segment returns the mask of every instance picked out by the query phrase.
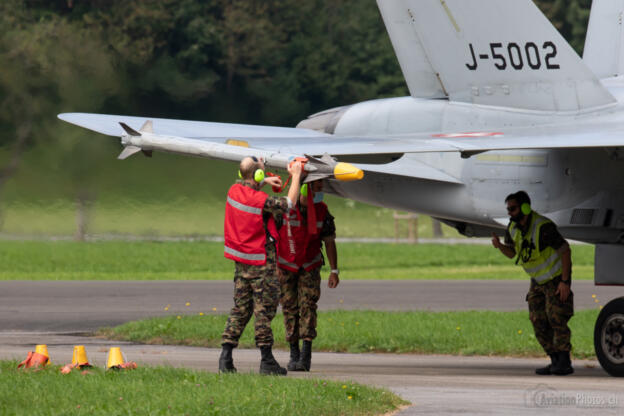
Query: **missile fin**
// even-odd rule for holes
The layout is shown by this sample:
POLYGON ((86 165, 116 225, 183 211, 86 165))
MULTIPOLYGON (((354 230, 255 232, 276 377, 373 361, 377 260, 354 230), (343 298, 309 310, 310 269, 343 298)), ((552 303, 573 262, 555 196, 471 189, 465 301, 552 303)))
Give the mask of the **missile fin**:
POLYGON ((140 129, 139 131, 142 132, 150 133, 154 133, 153 128, 153 124, 152 120, 147 120, 140 129))
POLYGON ((141 151, 141 148, 134 146, 130 145, 125 147, 121 153, 119 154, 118 159, 121 160, 125 159, 134 154, 141 151))
POLYGON ((119 123, 126 133, 131 136, 141 136, 141 133, 133 129, 123 122, 119 122, 119 123))

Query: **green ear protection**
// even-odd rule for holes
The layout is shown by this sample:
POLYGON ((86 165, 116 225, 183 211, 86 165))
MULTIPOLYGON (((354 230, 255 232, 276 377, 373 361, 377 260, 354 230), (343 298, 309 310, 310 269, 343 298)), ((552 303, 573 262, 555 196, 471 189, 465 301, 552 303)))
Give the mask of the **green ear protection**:
MULTIPOLYGON (((263 170, 261 169, 257 169, 254 174, 254 180, 259 183, 263 181, 265 177, 265 174, 263 170)), ((239 169, 238 173, 238 177, 241 179, 242 179, 242 175, 239 169)))
POLYGON ((308 184, 303 184, 300 189, 300 194, 305 197, 307 197, 308 193, 308 184))
POLYGON ((532 211, 530 204, 525 202, 526 203, 522 203, 520 208, 522 213, 525 215, 529 215, 532 211))
POLYGON ((255 182, 259 183, 263 181, 265 177, 265 173, 264 170, 260 169, 257 169, 254 173, 254 178, 255 182))

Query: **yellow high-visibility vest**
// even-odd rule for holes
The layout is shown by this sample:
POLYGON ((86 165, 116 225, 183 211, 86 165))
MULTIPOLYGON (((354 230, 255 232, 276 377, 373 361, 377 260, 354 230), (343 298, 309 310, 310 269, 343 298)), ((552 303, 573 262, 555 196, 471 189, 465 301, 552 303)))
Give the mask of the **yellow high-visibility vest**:
POLYGON ((517 223, 513 222, 509 225, 508 230, 514 242, 516 253, 526 273, 539 284, 543 284, 551 280, 562 273, 562 265, 561 256, 556 250, 549 246, 540 251, 539 246, 540 233, 541 227, 553 221, 540 215, 533 211, 530 215, 528 231, 524 237, 517 223))

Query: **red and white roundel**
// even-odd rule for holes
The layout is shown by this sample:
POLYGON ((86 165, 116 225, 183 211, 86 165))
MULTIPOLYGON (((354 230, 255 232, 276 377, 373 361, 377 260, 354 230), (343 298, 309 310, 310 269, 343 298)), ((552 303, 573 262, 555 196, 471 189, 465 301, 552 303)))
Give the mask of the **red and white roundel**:
POLYGON ((466 138, 489 137, 501 136, 505 135, 501 132, 467 132, 465 133, 459 133, 437 134, 433 134, 432 137, 439 138, 466 138))

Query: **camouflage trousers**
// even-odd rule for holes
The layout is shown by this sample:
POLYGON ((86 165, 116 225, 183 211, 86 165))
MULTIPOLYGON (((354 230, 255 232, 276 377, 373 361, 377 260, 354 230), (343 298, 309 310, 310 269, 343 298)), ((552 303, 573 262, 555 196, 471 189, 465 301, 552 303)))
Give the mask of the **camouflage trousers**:
POLYGON ((540 285, 532 281, 530 289, 526 297, 528 304, 529 312, 529 316, 534 328, 535 336, 547 354, 564 351, 569 352, 571 349, 571 331, 567 324, 569 320, 573 315, 573 295, 572 291, 565 302, 561 301, 559 295, 555 295, 560 281, 560 277, 556 277, 547 283, 540 285))
POLYGON ((275 250, 267 250, 267 263, 263 266, 251 266, 237 262, 234 279, 234 306, 231 310, 222 337, 222 342, 238 346, 238 341, 253 313, 255 319, 255 343, 257 347, 273 346, 273 335, 271 327, 271 322, 275 316, 279 302, 280 286, 276 273, 275 250))
POLYGON ((317 323, 317 303, 320 297, 320 284, 321 280, 320 267, 310 271, 305 271, 302 269, 297 273, 284 270, 279 271, 285 275, 281 288, 280 302, 283 310, 286 337, 287 342, 292 343, 302 339, 308 341, 313 340, 317 335, 316 329, 317 323))

